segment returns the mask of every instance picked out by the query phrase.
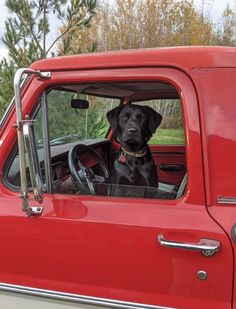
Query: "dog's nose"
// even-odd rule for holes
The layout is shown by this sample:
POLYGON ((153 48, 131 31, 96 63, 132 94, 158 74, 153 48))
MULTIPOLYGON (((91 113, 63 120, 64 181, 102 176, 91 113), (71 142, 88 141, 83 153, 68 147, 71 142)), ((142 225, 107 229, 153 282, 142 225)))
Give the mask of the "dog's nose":
POLYGON ((128 128, 127 132, 130 134, 135 134, 137 132, 136 128, 132 127, 130 128, 128 128))

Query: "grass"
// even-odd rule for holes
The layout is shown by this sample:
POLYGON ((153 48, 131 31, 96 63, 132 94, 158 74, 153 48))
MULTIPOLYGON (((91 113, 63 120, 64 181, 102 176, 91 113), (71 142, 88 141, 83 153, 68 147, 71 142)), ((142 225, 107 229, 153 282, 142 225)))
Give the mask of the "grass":
POLYGON ((162 128, 158 129, 151 139, 149 143, 150 144, 169 145, 184 145, 185 143, 184 133, 183 129, 160 129, 162 128))

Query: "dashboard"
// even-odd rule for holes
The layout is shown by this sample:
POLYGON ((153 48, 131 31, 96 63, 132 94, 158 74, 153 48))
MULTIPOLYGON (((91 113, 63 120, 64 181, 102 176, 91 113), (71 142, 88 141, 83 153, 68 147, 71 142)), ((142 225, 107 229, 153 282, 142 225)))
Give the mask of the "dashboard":
MULTIPOLYGON (((72 147, 78 144, 83 144, 92 147, 99 155, 103 160, 110 170, 109 156, 110 148, 111 141, 107 139, 101 138, 103 139, 94 139, 69 143, 53 145, 50 147, 51 157, 51 178, 53 190, 54 193, 76 193, 76 188, 71 175, 68 163, 68 153, 72 147)), ((16 191, 20 191, 20 179, 19 158, 16 146, 14 150, 10 157, 6 166, 4 175, 4 180, 7 186, 16 191)), ((41 175, 44 185, 46 182, 46 178, 44 158, 44 148, 38 148, 38 156, 40 164, 41 175)), ((80 159, 85 167, 96 168, 96 161, 85 153, 80 153, 80 159)), ((28 186, 31 187, 30 180, 29 170, 27 166, 27 178, 28 186)))

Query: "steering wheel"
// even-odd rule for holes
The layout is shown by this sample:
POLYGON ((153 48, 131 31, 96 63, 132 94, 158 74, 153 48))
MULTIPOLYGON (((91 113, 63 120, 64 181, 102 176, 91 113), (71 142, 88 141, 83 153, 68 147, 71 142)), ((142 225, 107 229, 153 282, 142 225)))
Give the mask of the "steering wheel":
MULTIPOLYGON (((94 184, 99 183, 97 184, 110 183, 110 175, 105 163, 95 150, 88 146, 83 144, 77 144, 69 151, 68 158, 69 169, 77 187, 83 192, 89 192, 95 196, 96 192, 94 184), (98 175, 93 172, 92 168, 86 167, 81 163, 79 156, 80 153, 90 154, 99 166, 103 174, 103 176, 98 175)), ((109 195, 110 188, 108 184, 107 195, 109 195)))

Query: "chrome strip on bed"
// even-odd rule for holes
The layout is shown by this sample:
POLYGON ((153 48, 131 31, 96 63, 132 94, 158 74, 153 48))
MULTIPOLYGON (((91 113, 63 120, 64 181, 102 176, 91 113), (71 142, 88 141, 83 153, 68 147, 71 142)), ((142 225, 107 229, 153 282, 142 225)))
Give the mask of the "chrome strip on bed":
POLYGON ((40 289, 17 285, 2 283, 0 283, 0 291, 10 292, 15 293, 46 298, 57 300, 74 302, 83 304, 92 305, 114 308, 140 309, 174 309, 174 308, 159 306, 150 305, 123 301, 93 297, 85 296, 76 294, 68 293, 56 292, 56 291, 40 289))

